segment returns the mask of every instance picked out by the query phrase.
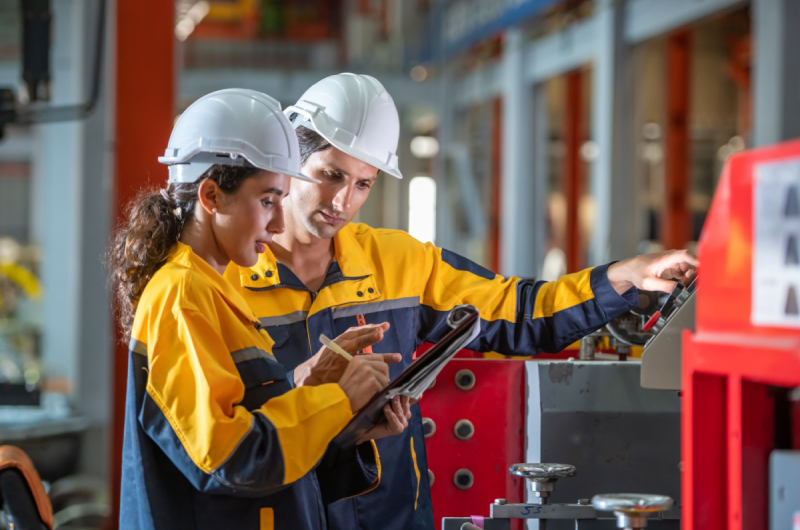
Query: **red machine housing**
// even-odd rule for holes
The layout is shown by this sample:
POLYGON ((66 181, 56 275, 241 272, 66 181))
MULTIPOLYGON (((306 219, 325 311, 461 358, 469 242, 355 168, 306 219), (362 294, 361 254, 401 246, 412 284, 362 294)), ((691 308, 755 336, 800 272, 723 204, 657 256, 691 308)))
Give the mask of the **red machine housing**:
MULTIPOLYGON (((775 440, 777 387, 800 387, 800 329, 758 326, 751 323, 755 167, 761 163, 800 158, 800 140, 771 147, 743 152, 731 157, 725 167, 706 220, 699 247, 700 273, 695 332, 683 332, 683 387, 682 446, 684 470, 683 481, 683 528, 690 530, 766 530, 768 526, 768 460, 771 451, 776 448, 775 440)), ((795 414, 792 426, 796 434, 798 418, 795 414)), ((796 437, 791 443, 796 449, 800 441, 796 437)))
POLYGON ((427 391, 420 404, 423 417, 432 419, 436 427, 434 434, 426 438, 428 466, 435 477, 431 491, 435 520, 438 528, 442 518, 475 515, 488 516, 488 508, 495 498, 504 497, 510 502, 524 502, 524 480, 510 475, 508 469, 512 464, 524 462, 525 396, 525 363, 499 359, 453 358, 438 375, 435 385, 427 391), (459 469, 469 469, 474 477, 473 486, 461 490, 454 484, 454 476, 459 469), (467 440, 459 439, 454 432, 455 424, 462 419, 468 419, 474 426, 474 435, 467 440), (464 391, 455 384, 456 374, 463 369, 469 369, 474 375, 475 386, 464 391))

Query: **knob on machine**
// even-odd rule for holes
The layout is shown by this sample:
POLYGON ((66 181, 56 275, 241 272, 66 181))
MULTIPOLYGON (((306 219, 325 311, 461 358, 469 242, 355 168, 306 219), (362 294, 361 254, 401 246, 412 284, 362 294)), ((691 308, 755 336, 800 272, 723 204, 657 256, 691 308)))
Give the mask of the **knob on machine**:
POLYGON ((647 517, 651 514, 665 511, 673 505, 673 501, 669 496, 642 494, 603 494, 592 497, 592 505, 596 511, 612 511, 617 517, 617 527, 624 530, 638 530, 647 527, 647 517))
POLYGON ((434 435, 436 431, 436 425, 433 419, 426 417, 422 417, 422 426, 423 434, 424 438, 428 438, 434 435))
POLYGON ((476 380, 474 373, 470 370, 466 369, 462 369, 457 372, 455 376, 455 385, 460 389, 466 391, 471 389, 474 387, 476 380))
POLYGON ((468 489, 474 484, 474 476, 470 470, 464 468, 457 470, 454 476, 454 483, 458 488, 463 490, 468 489))
POLYGON ((465 419, 461 419, 455 424, 454 428, 454 432, 455 436, 461 440, 466 440, 471 439, 475 432, 475 427, 469 420, 465 419))
POLYGON ((555 489, 555 484, 558 479, 565 478, 574 477, 576 473, 576 467, 568 464, 547 463, 519 463, 511 466, 509 470, 512 475, 522 477, 526 479, 530 488, 534 495, 540 498, 542 504, 546 504, 547 500, 555 489))

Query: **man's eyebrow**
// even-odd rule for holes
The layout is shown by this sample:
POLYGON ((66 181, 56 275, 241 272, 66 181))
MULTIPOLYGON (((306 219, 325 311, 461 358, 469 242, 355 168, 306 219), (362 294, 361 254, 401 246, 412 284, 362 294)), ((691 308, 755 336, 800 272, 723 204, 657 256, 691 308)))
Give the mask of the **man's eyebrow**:
MULTIPOLYGON (((341 174, 345 176, 350 176, 348 172, 331 163, 327 163, 328 167, 331 171, 341 174)), ((377 179, 377 174, 373 177, 359 178, 358 181, 363 181, 365 180, 374 183, 377 179)))
POLYGON ((271 194, 282 195, 283 193, 283 191, 281 189, 273 187, 262 192, 271 194))
POLYGON ((328 165, 330 169, 334 172, 339 173, 345 176, 349 176, 349 173, 335 165, 336 164, 329 163, 328 165))

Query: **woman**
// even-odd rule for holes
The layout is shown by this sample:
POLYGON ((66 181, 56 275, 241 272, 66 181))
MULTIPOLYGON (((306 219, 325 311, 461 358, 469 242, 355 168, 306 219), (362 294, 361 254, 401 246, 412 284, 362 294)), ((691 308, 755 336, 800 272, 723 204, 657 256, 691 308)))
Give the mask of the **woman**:
MULTIPOLYGON (((327 446, 361 406, 388 384, 388 363, 399 361, 399 354, 357 356, 339 377, 326 375, 321 361, 301 388, 293 389, 285 370, 271 355, 272 342, 242 298, 221 275, 230 261, 244 267, 253 266, 273 234, 283 231, 281 200, 289 191, 290 177, 309 179, 299 174, 299 153, 295 134, 276 101, 258 92, 234 89, 216 92, 198 100, 177 121, 163 163, 170 164, 168 189, 143 195, 132 204, 127 224, 117 235, 109 253, 121 324, 130 338, 129 370, 124 440, 120 527, 142 529, 210 528, 273 529, 325 529, 324 505, 377 487, 380 466, 372 442, 347 450, 327 446)), ((352 353, 380 340, 386 325, 348 331, 336 341, 352 353)), ((373 434, 373 438, 402 432, 410 415, 406 401, 386 410, 387 427, 373 434)))

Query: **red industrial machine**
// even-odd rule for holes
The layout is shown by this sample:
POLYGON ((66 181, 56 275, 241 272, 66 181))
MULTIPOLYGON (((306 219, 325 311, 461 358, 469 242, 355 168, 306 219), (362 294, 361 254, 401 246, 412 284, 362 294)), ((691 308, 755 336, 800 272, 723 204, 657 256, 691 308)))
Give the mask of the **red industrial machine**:
POLYGON ((437 528, 442 517, 454 514, 483 514, 486 506, 499 496, 506 496, 509 502, 523 502, 525 481, 508 473, 510 465, 524 461, 525 397, 525 363, 506 360, 456 358, 449 362, 438 376, 435 385, 425 393, 425 398, 421 403, 429 467, 433 480, 431 492, 437 528), (434 406, 440 404, 457 404, 457 406, 434 406))
POLYGON ((797 304, 800 287, 797 241, 800 237, 800 140, 742 153, 732 156, 726 165, 705 224, 699 247, 700 271, 695 332, 683 332, 683 413, 682 420, 683 482, 683 528, 687 530, 766 530, 769 526, 770 487, 769 460, 774 449, 800 449, 798 406, 787 398, 790 389, 800 386, 800 317, 797 304))

